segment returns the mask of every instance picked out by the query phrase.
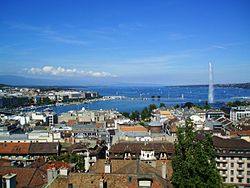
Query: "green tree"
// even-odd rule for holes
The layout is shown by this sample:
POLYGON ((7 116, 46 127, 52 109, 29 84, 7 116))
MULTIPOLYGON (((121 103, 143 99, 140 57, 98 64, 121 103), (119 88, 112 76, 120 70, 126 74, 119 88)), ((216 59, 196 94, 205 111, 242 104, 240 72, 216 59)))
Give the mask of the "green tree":
POLYGON ((150 104, 148 108, 149 108, 149 109, 150 114, 153 110, 157 108, 158 107, 154 104, 150 104))
POLYGON ((42 99, 42 103, 45 104, 51 104, 52 102, 49 97, 46 97, 42 99))
POLYGON ((216 167, 215 156, 212 139, 211 135, 207 134, 204 137, 204 139, 200 140, 196 138, 196 134, 193 129, 193 125, 189 119, 186 123, 185 127, 179 128, 177 134, 178 141, 175 145, 175 155, 172 162, 173 168, 173 175, 171 179, 174 186, 175 187, 185 188, 189 187, 194 188, 201 188, 205 187, 218 188, 223 187, 220 175, 216 167))
POLYGON ((129 118, 129 113, 127 112, 123 112, 121 113, 124 117, 129 118))
POLYGON ((181 105, 177 104, 176 103, 175 108, 179 108, 180 106, 181 105))
POLYGON ((135 111, 131 113, 130 118, 131 119, 137 121, 140 119, 140 113, 137 111, 135 111))
POLYGON ((186 102, 183 107, 185 108, 186 107, 189 109, 195 105, 191 102, 186 102))
POLYGON ((208 102, 209 101, 205 101, 204 109, 208 110, 209 109, 211 108, 208 102))
POLYGON ((150 112, 146 106, 142 111, 141 114, 141 119, 144 121, 149 121, 150 116, 150 112))
POLYGON ((166 107, 165 103, 160 103, 159 107, 161 108, 162 107, 166 107))
POLYGON ((30 97, 32 98, 29 98, 29 105, 33 105, 34 103, 34 97, 30 97))

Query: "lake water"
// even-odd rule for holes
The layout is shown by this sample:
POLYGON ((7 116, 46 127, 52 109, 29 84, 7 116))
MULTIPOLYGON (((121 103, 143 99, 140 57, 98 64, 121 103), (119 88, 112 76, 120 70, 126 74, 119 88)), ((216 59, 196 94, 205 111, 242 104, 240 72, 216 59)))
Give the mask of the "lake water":
MULTIPOLYGON (((208 87, 203 86, 181 87, 174 86, 168 87, 96 87, 74 88, 70 89, 89 91, 97 91, 100 95, 105 96, 123 96, 135 98, 150 98, 155 95, 155 100, 119 100, 103 101, 99 101, 87 104, 72 105, 62 106, 56 106, 51 108, 58 113, 66 112, 72 110, 79 110, 83 108, 83 107, 90 110, 107 109, 113 109, 117 110, 121 112, 131 112, 136 110, 141 111, 145 107, 153 103, 159 106, 160 103, 165 103, 166 106, 173 106, 177 104, 183 104, 186 102, 191 102, 200 104, 204 104, 208 99, 208 87), (157 97, 160 96, 160 99, 157 97)), ((215 101, 214 107, 218 107, 222 106, 225 102, 239 100, 246 100, 250 101, 250 89, 232 88, 223 88, 219 87, 214 89, 215 97, 214 95, 215 101)))

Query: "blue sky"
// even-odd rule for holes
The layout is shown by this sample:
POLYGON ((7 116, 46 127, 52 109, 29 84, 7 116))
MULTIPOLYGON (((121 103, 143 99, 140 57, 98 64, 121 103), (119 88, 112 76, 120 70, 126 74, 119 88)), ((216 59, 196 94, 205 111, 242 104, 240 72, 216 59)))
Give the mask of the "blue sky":
POLYGON ((0 0, 0 75, 15 75, 42 79, 61 80, 63 85, 65 79, 77 84, 117 84, 121 83, 142 84, 180 85, 185 84, 204 84, 208 82, 208 63, 212 62, 214 69, 214 78, 216 83, 245 82, 250 82, 250 0, 212 0, 208 1, 188 0, 157 0, 113 0, 89 0, 69 1, 61 0, 21 0, 0 0))

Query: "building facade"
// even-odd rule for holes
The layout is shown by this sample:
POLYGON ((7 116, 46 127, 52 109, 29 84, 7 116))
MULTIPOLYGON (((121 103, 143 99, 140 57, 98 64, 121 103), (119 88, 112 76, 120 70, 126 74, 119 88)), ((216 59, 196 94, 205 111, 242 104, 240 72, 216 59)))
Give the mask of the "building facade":
POLYGON ((244 186, 250 186, 250 143, 244 140, 238 139, 224 139, 217 137, 213 137, 214 147, 215 145, 217 167, 223 180, 223 183, 231 185, 244 186))

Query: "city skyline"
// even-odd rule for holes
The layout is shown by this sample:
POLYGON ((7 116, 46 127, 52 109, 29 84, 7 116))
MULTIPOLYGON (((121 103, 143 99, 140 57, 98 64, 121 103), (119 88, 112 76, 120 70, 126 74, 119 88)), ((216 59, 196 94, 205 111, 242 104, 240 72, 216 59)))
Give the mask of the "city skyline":
POLYGON ((0 1, 0 42, 0 76, 7 75, 17 76, 16 80, 20 77, 49 80, 58 84, 73 84, 77 85, 92 84, 106 85, 111 84, 148 84, 171 85, 208 84, 208 62, 212 62, 214 69, 214 83, 226 83, 249 82, 250 57, 248 53, 250 49, 250 15, 249 11, 250 5, 249 1, 244 0, 238 1, 159 1, 155 2, 151 1, 74 1, 74 3, 67 1, 25 1, 0 1))

